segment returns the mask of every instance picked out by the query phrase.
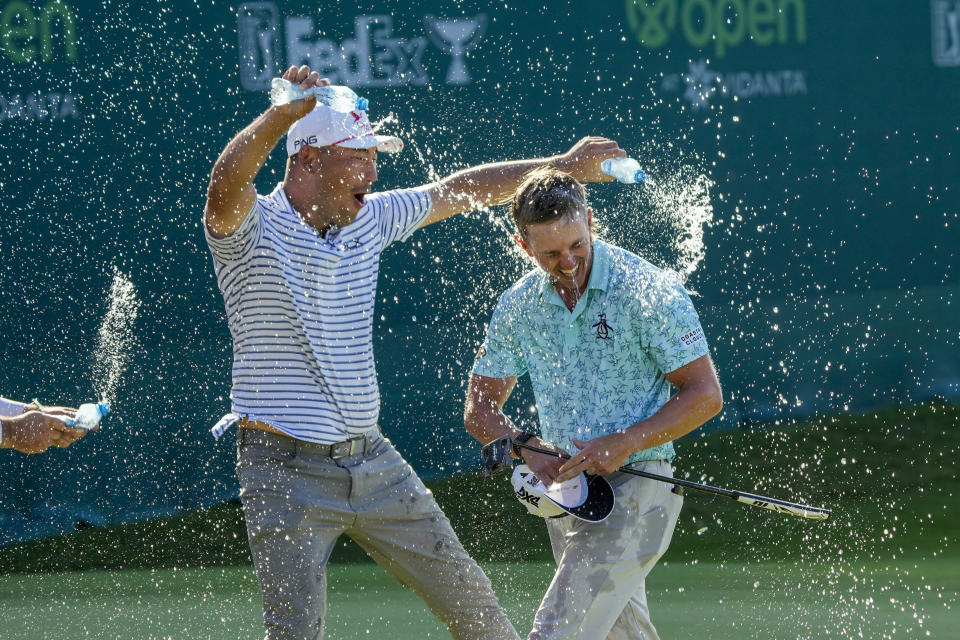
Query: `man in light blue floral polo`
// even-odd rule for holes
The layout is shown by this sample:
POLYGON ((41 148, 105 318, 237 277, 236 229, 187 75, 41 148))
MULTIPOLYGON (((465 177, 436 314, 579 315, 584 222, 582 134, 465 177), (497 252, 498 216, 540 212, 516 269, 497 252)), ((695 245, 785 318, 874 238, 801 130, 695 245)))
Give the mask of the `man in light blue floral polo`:
POLYGON ((522 449, 523 461, 546 483, 565 480, 583 472, 604 475, 614 488, 616 505, 608 519, 594 524, 570 516, 546 520, 558 571, 536 615, 529 639, 659 639, 646 604, 645 577, 669 545, 683 500, 670 485, 614 471, 623 465, 671 477, 675 439, 700 426, 720 411, 723 397, 698 316, 677 274, 656 267, 637 256, 592 236, 592 215, 583 186, 565 173, 547 167, 530 174, 514 196, 511 209, 519 233, 518 242, 539 265, 502 294, 472 368, 465 413, 465 427, 482 444, 506 435, 539 447, 561 449, 572 456, 568 461, 522 449), (540 419, 540 438, 522 433, 501 411, 519 376, 529 373, 540 419))

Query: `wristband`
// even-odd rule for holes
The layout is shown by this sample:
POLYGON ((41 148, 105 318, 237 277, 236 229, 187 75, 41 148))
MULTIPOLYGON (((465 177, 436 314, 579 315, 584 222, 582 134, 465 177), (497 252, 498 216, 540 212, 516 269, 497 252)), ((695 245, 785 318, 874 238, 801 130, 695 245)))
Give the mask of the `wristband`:
POLYGON ((524 444, 534 437, 536 437, 534 433, 523 432, 515 437, 511 438, 511 442, 512 450, 516 458, 522 458, 521 449, 516 445, 520 444, 524 444))

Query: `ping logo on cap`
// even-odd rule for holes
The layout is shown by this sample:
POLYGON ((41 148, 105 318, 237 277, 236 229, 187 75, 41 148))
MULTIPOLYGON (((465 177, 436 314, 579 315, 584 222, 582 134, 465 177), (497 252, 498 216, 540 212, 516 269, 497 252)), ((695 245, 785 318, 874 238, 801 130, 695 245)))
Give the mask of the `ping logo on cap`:
POLYGON ((298 150, 301 146, 308 145, 315 145, 318 140, 317 136, 313 135, 304 138, 298 138, 294 140, 294 148, 298 150))

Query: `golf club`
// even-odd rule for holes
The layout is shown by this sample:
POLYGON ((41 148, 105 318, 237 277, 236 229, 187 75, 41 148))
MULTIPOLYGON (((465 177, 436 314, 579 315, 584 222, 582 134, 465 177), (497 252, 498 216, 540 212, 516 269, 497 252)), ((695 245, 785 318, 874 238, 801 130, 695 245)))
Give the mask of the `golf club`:
MULTIPOLYGON (((729 498, 741 503, 803 518, 823 521, 829 518, 831 510, 803 505, 749 493, 725 489, 712 486, 637 470, 624 466, 617 471, 729 498)), ((564 453, 521 443, 514 443, 508 435, 483 445, 481 452, 485 478, 513 465, 508 454, 513 447, 520 448, 568 460, 570 456, 564 453)))

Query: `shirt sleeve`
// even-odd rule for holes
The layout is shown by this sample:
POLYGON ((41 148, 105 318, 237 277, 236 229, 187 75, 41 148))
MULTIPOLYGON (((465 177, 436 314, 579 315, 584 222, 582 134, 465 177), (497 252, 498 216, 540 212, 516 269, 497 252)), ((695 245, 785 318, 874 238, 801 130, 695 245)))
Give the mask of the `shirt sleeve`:
POLYGON ((204 221, 203 226, 207 243, 213 255, 222 261, 228 263, 237 261, 244 257, 256 244, 261 236, 262 224, 262 208, 257 200, 238 228, 230 235, 223 238, 217 238, 212 235, 204 221))
POLYGON ((641 306, 639 333, 642 337, 643 346, 662 372, 669 373, 709 353, 707 342, 696 311, 690 298, 677 275, 671 272, 665 272, 647 290, 641 306))
POLYGON ((382 251, 395 241, 405 241, 419 226, 428 215, 432 207, 432 201, 426 188, 411 189, 390 191, 370 197, 370 204, 377 219, 382 240, 381 245, 382 251))
POLYGON ((524 375, 528 369, 527 364, 522 352, 516 331, 511 328, 518 325, 512 320, 513 308, 502 296, 491 318, 485 340, 478 350, 472 370, 473 374, 494 378, 506 378, 524 375))
POLYGON ((26 406, 26 404, 24 403, 0 397, 0 417, 16 417, 23 413, 26 406))

